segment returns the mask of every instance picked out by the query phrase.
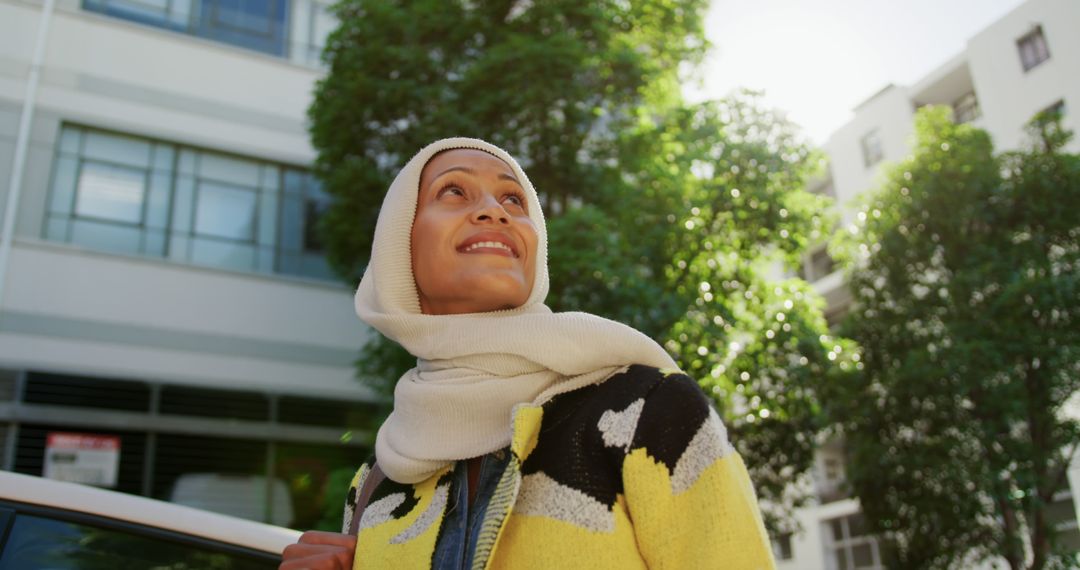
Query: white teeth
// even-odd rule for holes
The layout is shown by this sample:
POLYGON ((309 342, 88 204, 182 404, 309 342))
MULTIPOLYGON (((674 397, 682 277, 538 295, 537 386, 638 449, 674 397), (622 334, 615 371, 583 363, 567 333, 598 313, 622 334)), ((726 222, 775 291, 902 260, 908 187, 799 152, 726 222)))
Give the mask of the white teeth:
POLYGON ((488 241, 478 242, 470 245, 463 251, 468 252, 478 248, 497 248, 505 250, 513 253, 512 249, 505 244, 500 242, 488 241))

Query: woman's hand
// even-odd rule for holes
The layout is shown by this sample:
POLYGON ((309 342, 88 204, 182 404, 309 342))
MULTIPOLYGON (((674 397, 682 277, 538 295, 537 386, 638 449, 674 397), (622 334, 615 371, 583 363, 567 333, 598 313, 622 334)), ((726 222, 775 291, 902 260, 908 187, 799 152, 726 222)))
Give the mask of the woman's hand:
POLYGON ((283 552, 283 560, 278 570, 299 570, 303 569, 318 570, 351 570, 356 543, 356 537, 351 535, 320 531, 306 531, 300 538, 298 543, 287 546, 283 552))

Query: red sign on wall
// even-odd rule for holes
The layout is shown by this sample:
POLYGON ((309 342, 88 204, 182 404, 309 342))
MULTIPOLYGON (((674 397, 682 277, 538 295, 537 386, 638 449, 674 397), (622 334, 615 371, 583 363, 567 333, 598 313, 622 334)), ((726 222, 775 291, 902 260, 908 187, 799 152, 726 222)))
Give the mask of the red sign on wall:
POLYGON ((119 436, 62 432, 49 432, 47 438, 44 461, 43 476, 50 479, 108 487, 116 487, 121 441, 119 436))

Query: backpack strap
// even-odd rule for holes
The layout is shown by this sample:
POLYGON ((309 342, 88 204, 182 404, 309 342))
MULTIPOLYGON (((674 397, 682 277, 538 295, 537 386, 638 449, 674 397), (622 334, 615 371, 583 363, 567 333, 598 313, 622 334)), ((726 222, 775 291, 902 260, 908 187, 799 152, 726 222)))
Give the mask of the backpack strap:
POLYGON ((377 463, 373 463, 371 469, 359 491, 356 504, 354 510, 350 523, 349 534, 354 536, 358 534, 360 521, 365 510, 375 489, 386 477, 377 463))

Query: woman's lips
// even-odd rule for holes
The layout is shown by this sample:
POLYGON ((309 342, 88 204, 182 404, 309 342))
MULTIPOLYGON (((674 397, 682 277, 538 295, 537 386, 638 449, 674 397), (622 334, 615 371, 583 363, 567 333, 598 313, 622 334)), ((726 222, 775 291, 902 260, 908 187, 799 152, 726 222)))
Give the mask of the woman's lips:
POLYGON ((482 232, 468 238, 457 247, 458 252, 467 254, 478 253, 495 254, 515 258, 519 257, 518 251, 516 246, 511 238, 505 234, 493 232, 482 232))
POLYGON ((517 257, 510 247, 500 242, 489 241, 474 243, 464 248, 459 248, 459 252, 468 254, 477 253, 486 253, 506 256, 515 258, 517 257))

